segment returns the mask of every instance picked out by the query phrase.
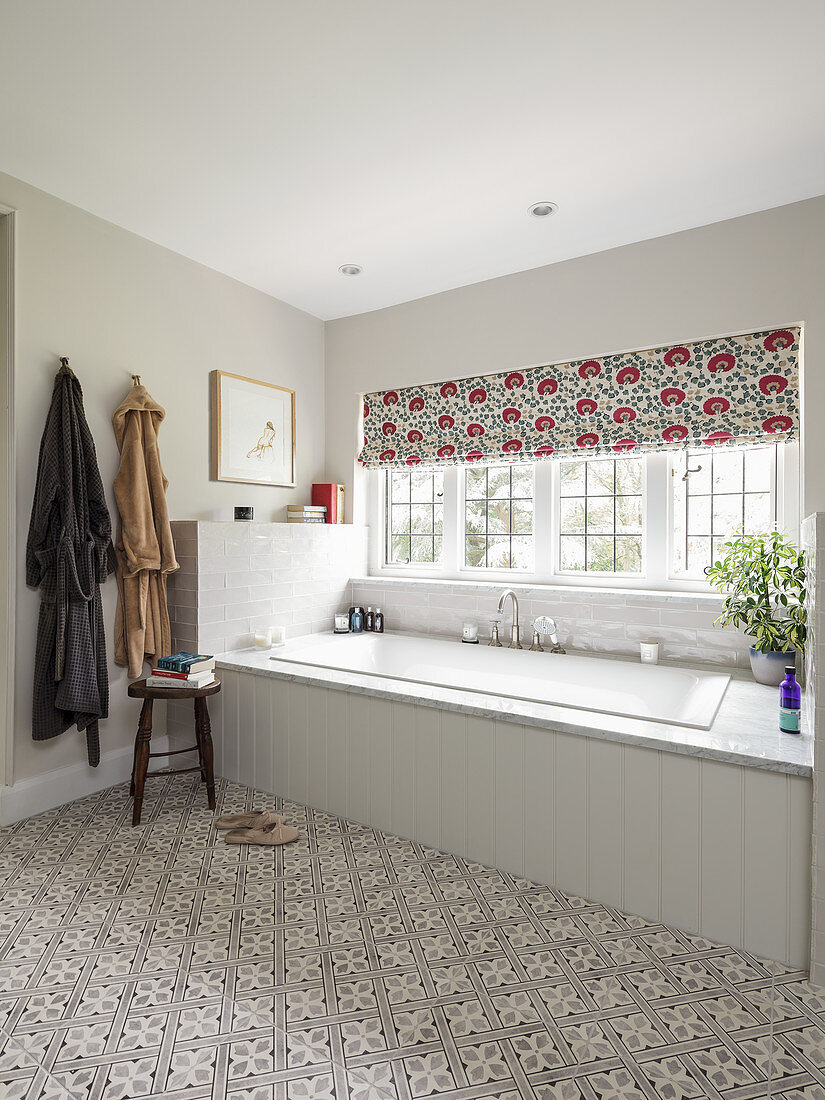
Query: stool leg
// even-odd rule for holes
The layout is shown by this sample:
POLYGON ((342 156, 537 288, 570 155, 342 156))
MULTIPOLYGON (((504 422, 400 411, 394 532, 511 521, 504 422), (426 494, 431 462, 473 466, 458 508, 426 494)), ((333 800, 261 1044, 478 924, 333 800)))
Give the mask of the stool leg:
POLYGON ((134 776, 134 796, 132 826, 140 824, 145 781, 148 768, 151 736, 152 732, 152 715, 153 703, 151 699, 145 699, 141 711, 135 749, 134 776))
POLYGON ((197 707, 194 708, 194 723, 197 753, 198 753, 198 762, 200 769, 201 783, 205 784, 207 779, 203 745, 200 724, 198 717, 197 707))
POLYGON ((134 796, 135 792, 135 777, 137 757, 137 750, 138 742, 136 737, 133 753, 133 763, 130 780, 130 791, 129 789, 130 796, 134 796))
POLYGON ((216 805, 213 765, 213 746, 211 736, 211 726, 205 697, 199 697, 194 700, 196 731, 196 736, 200 751, 201 764, 207 787, 208 803, 210 810, 214 810, 216 805))

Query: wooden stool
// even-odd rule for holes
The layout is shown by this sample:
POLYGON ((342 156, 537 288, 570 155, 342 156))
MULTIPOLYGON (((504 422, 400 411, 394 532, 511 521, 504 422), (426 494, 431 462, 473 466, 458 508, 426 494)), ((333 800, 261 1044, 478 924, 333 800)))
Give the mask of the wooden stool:
POLYGON ((215 809, 215 789, 213 769, 213 749, 210 723, 206 701, 207 697, 217 694, 222 689, 219 679, 204 688, 148 688, 145 679, 129 684, 128 697, 143 699, 134 751, 134 758, 129 793, 134 796, 132 826, 140 823, 146 775, 164 775, 200 771, 202 780, 206 785, 210 811, 215 809), (163 753, 151 753, 149 749, 152 733, 152 719, 153 703, 155 699, 176 700, 194 700, 194 708, 196 744, 190 747, 163 753), (149 760, 153 757, 174 755, 195 750, 198 752, 198 766, 161 773, 148 773, 149 760))

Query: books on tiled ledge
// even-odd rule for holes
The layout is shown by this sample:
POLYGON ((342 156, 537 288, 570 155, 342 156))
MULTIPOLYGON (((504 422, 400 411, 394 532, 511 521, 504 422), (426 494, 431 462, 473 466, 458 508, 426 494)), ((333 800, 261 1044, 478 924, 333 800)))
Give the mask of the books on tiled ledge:
POLYGON ((326 510, 325 519, 327 523, 340 524, 344 522, 344 485, 331 483, 312 483, 312 506, 323 506, 326 510))
POLYGON ((337 484, 329 484, 313 483, 312 488, 312 504, 292 504, 287 506, 287 517, 289 523, 325 523, 338 524, 344 522, 344 486, 337 484))
POLYGON ((316 505, 288 505, 287 510, 288 514, 287 519, 289 523, 321 524, 326 523, 326 516, 327 510, 326 506, 316 505))
POLYGON ((203 688, 211 685, 214 681, 215 658, 211 655, 181 652, 159 659, 151 674, 146 680, 146 687, 171 688, 203 688))

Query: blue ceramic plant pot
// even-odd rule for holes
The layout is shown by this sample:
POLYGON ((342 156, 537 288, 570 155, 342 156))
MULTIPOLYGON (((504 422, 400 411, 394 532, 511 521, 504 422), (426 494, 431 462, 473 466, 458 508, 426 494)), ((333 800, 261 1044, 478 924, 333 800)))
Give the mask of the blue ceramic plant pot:
POLYGON ((749 652, 751 666, 754 677, 757 682, 765 685, 778 687, 785 677, 785 667, 791 665, 796 666, 797 651, 793 650, 785 651, 773 651, 762 653, 751 647, 749 652))

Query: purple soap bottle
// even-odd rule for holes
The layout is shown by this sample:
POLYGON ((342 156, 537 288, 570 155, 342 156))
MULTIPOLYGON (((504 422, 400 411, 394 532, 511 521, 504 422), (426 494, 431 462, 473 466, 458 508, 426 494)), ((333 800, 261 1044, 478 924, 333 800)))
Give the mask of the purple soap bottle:
POLYGON ((781 731, 794 734, 800 734, 801 688, 795 679, 795 666, 786 666, 785 670, 786 676, 780 686, 780 702, 779 725, 781 731))

